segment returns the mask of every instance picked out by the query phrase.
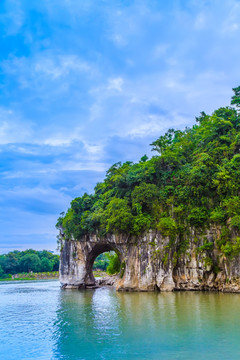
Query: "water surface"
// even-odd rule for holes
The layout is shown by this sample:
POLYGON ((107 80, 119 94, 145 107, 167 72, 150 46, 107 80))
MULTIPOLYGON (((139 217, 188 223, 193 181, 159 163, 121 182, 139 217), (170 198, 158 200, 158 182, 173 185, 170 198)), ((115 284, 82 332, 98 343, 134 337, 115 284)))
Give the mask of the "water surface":
POLYGON ((236 359, 240 359, 240 294, 201 293, 195 292, 157 293, 118 293, 111 289, 105 288, 84 291, 70 290, 61 290, 58 281, 35 281, 33 282, 0 283, 0 359, 11 360, 51 359, 76 360, 110 360, 138 359, 142 360, 177 359, 236 359))

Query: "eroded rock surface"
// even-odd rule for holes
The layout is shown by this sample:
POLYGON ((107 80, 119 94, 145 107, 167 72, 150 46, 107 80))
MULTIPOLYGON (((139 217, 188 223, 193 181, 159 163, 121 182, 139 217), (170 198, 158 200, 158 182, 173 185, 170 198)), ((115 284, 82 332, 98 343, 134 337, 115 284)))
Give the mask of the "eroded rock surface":
POLYGON ((93 287, 97 285, 92 272, 92 266, 96 257, 103 252, 113 250, 118 253, 122 264, 120 273, 118 277, 114 279, 114 284, 117 290, 130 291, 151 291, 158 290, 162 291, 183 290, 211 290, 229 292, 240 292, 240 255, 230 260, 225 257, 217 248, 216 244, 219 234, 219 229, 214 228, 203 234, 198 234, 192 230, 188 236, 185 249, 181 250, 180 245, 183 242, 179 240, 172 244, 170 239, 162 236, 159 232, 151 231, 138 239, 125 236, 110 235, 104 238, 98 238, 96 235, 83 237, 80 241, 64 241, 62 249, 60 263, 60 281, 63 287, 70 288, 78 288, 93 287), (206 242, 214 244, 211 250, 201 250, 201 246, 206 242))

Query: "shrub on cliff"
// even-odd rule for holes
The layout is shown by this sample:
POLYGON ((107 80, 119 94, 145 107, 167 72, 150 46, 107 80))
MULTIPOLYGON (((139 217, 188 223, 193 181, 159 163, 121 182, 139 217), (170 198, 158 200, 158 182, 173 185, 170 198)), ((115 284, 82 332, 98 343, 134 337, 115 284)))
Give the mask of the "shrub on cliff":
POLYGON ((112 254, 107 254, 107 256, 109 259, 109 264, 107 268, 107 273, 111 275, 119 273, 121 265, 121 263, 119 257, 116 253, 112 254))

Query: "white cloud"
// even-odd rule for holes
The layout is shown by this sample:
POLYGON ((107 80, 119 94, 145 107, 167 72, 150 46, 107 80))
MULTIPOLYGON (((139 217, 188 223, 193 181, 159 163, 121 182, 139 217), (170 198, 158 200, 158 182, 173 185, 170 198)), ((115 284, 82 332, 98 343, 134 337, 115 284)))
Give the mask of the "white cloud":
POLYGON ((0 64, 3 72, 8 76, 13 76, 14 81, 16 82, 15 87, 19 87, 19 91, 24 90, 30 90, 29 98, 24 101, 30 100, 35 101, 41 99, 47 102, 54 100, 62 94, 68 94, 70 87, 80 81, 81 83, 85 79, 91 81, 98 77, 97 67, 75 54, 58 54, 51 50, 48 51, 36 53, 34 56, 28 58, 23 56, 22 57, 10 56, 0 64))
POLYGON ((5 2, 4 6, 6 7, 6 11, 4 15, 3 12, 0 17, 0 21, 4 26, 5 34, 8 35, 14 35, 18 33, 21 29, 23 25, 25 20, 25 16, 24 11, 23 11, 21 2, 14 0, 9 0, 5 2))
POLYGON ((101 154, 102 156, 103 148, 104 148, 103 144, 90 144, 84 141, 84 146, 87 152, 88 153, 92 155, 97 155, 101 154))
POLYGON ((109 38, 119 47, 124 47, 129 46, 134 38, 138 38, 145 35, 145 29, 149 24, 160 23, 163 17, 160 11, 152 11, 151 7, 144 1, 137 1, 129 4, 129 6, 123 6, 117 9, 113 6, 106 10, 108 15, 108 21, 110 25, 111 29, 111 34, 109 34, 109 38))
POLYGON ((89 64, 81 60, 78 56, 74 55, 64 55, 57 57, 56 56, 48 58, 42 57, 44 58, 37 59, 33 67, 34 72, 43 74, 52 78, 53 79, 57 79, 60 77, 68 75, 70 71, 79 72, 90 72, 91 68, 89 64))
POLYGON ((130 126, 126 131, 123 136, 129 136, 134 138, 139 137, 145 137, 152 134, 160 134, 161 132, 164 128, 164 119, 162 118, 151 115, 150 115, 143 120, 145 121, 140 121, 138 120, 135 125, 136 126, 130 126))
MULTIPOLYGON (((102 82, 96 86, 92 87, 89 91, 89 94, 94 96, 97 98, 95 99, 101 98, 105 98, 111 96, 116 96, 116 92, 122 93, 123 89, 124 81, 123 77, 119 76, 115 76, 117 77, 109 78, 107 80, 103 78, 102 82)), ((94 107, 93 106, 93 111, 95 111, 94 107)))
POLYGON ((229 5, 230 11, 226 13, 224 18, 221 30, 222 33, 226 35, 232 35, 237 32, 240 28, 239 27, 240 7, 240 5, 239 1, 232 0, 230 6, 229 5))
POLYGON ((109 79, 107 87, 108 90, 115 90, 119 92, 122 92, 123 90, 122 88, 123 84, 123 79, 120 77, 116 77, 118 78, 113 78, 109 79))
POLYGON ((106 165, 105 163, 97 162, 79 162, 75 160, 73 161, 59 162, 59 168, 60 168, 62 172, 67 171, 87 171, 104 172, 106 169, 106 165))
POLYGON ((0 145, 2 145, 12 143, 19 143, 28 141, 30 140, 33 133, 31 121, 27 123, 22 120, 20 120, 17 114, 13 111, 4 109, 0 109, 0 145))
POLYGON ((127 43, 127 39, 125 38, 120 34, 115 34, 111 36, 110 35, 110 39, 112 39, 115 44, 121 46, 125 46, 127 43))
POLYGON ((68 133, 67 135, 67 131, 66 131, 65 135, 64 132, 57 132, 57 130, 54 131, 54 130, 51 131, 52 133, 50 137, 43 138, 42 141, 40 138, 37 142, 40 146, 41 144, 48 145, 54 147, 69 146, 75 141, 80 141, 82 140, 82 136, 78 133, 82 130, 78 128, 75 128, 72 133, 68 133))

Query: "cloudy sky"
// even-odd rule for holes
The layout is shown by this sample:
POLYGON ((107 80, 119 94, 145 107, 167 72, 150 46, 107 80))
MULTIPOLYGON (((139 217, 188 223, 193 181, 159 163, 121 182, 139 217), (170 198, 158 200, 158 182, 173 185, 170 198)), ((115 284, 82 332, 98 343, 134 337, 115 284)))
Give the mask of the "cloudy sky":
POLYGON ((234 0, 130 0, 1 0, 0 5, 0 143, 1 169, 0 196, 1 205, 0 223, 0 253, 15 249, 56 249, 56 232, 55 225, 59 213, 67 209, 72 199, 86 192, 92 192, 95 184, 103 179, 106 171, 114 162, 127 160, 138 161, 143 154, 152 155, 149 144, 171 127, 182 129, 193 124, 200 111, 210 113, 218 107, 229 105, 233 87, 240 85, 240 0, 234 0))

